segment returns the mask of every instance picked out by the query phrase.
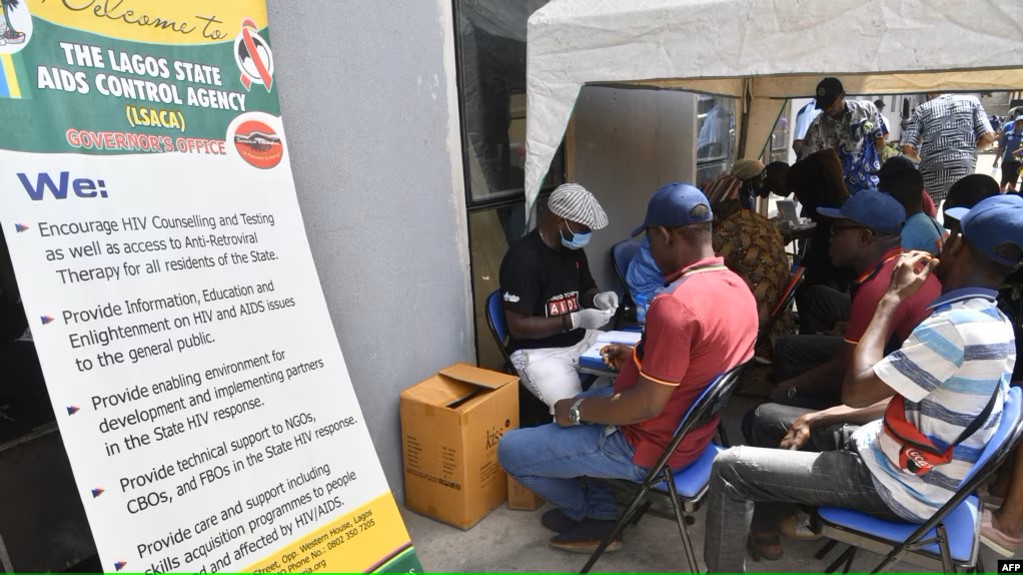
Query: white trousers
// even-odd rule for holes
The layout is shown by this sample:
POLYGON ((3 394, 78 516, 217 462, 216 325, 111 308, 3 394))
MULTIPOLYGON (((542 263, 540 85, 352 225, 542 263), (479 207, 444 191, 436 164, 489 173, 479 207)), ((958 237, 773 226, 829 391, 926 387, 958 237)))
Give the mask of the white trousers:
POLYGON ((522 384, 535 396, 549 406, 552 414, 555 403, 562 399, 574 397, 582 391, 578 370, 580 356, 595 343, 601 331, 588 329, 583 339, 574 346, 554 348, 522 349, 518 350, 511 355, 511 360, 519 375, 522 384))

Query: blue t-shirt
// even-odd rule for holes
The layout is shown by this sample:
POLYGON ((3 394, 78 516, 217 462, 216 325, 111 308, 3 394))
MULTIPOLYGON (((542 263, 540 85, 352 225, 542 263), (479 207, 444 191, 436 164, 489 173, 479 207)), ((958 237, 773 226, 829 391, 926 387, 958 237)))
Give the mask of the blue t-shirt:
POLYGON ((636 304, 637 320, 641 323, 645 323, 645 315, 649 304, 658 290, 665 286, 665 277, 654 261, 650 252, 649 240, 644 236, 639 251, 630 263, 626 275, 626 280, 632 300, 636 304))
POLYGON ((923 212, 919 212, 908 218, 903 228, 901 236, 901 245, 904 250, 918 250, 928 252, 936 256, 940 255, 943 242, 944 230, 938 222, 923 212))
POLYGON ((1017 134, 1014 130, 1003 134, 1001 140, 1001 144, 1004 148, 1003 161, 1021 161, 1018 157, 1013 155, 1013 152, 1017 151, 1023 143, 1023 132, 1017 134))

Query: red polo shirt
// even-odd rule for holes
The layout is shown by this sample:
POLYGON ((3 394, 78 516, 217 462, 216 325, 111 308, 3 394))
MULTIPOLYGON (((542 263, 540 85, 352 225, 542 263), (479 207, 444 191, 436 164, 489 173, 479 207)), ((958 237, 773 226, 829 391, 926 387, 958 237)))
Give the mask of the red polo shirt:
MULTIPOLYGON (((856 280, 856 290, 851 302, 850 317, 846 329, 844 338, 847 343, 856 344, 863 336, 889 286, 892 273, 902 252, 901 248, 893 248, 873 264, 869 270, 856 280)), ((899 345, 905 340, 917 325, 930 315, 929 305, 941 295, 941 284, 932 273, 916 293, 901 303, 897 309, 893 324, 893 333, 888 334, 889 342, 895 337, 894 344, 899 345)))
MULTIPOLYGON (((636 385, 640 374, 657 383, 674 387, 674 392, 660 415, 640 423, 620 427, 635 452, 632 462, 644 467, 652 467, 669 443, 682 417, 698 396, 715 377, 752 357, 758 326, 758 313, 755 300, 746 283, 737 275, 725 267, 722 258, 709 258, 695 263, 666 278, 669 283, 680 281, 667 291, 655 297, 648 309, 644 332, 632 362, 625 362, 613 385, 616 393, 636 385)), ((695 459, 712 439, 718 423, 716 419, 690 432, 668 462, 674 468, 681 468, 695 459)))

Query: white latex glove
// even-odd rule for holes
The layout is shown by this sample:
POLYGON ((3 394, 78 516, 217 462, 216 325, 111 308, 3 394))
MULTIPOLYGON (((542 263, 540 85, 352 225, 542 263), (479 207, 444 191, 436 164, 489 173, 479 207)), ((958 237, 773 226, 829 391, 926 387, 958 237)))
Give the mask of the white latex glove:
POLYGON ((584 309, 571 314, 570 318, 572 329, 597 329, 607 324, 612 318, 614 314, 614 310, 591 309, 584 309))
POLYGON ((597 294, 594 298, 593 301, 596 308, 602 310, 611 310, 612 312, 616 310, 619 304, 619 295, 614 291, 606 291, 597 294))

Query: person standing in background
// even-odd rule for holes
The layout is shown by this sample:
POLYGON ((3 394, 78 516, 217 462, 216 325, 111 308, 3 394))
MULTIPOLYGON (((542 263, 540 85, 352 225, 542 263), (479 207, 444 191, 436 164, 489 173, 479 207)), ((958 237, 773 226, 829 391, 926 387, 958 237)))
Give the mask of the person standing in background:
POLYGON ((902 138, 902 153, 919 164, 919 169, 924 179, 924 187, 937 205, 944 200, 951 185, 975 171, 978 151, 987 148, 996 138, 983 107, 978 98, 968 95, 929 93, 927 102, 917 107, 902 138))

